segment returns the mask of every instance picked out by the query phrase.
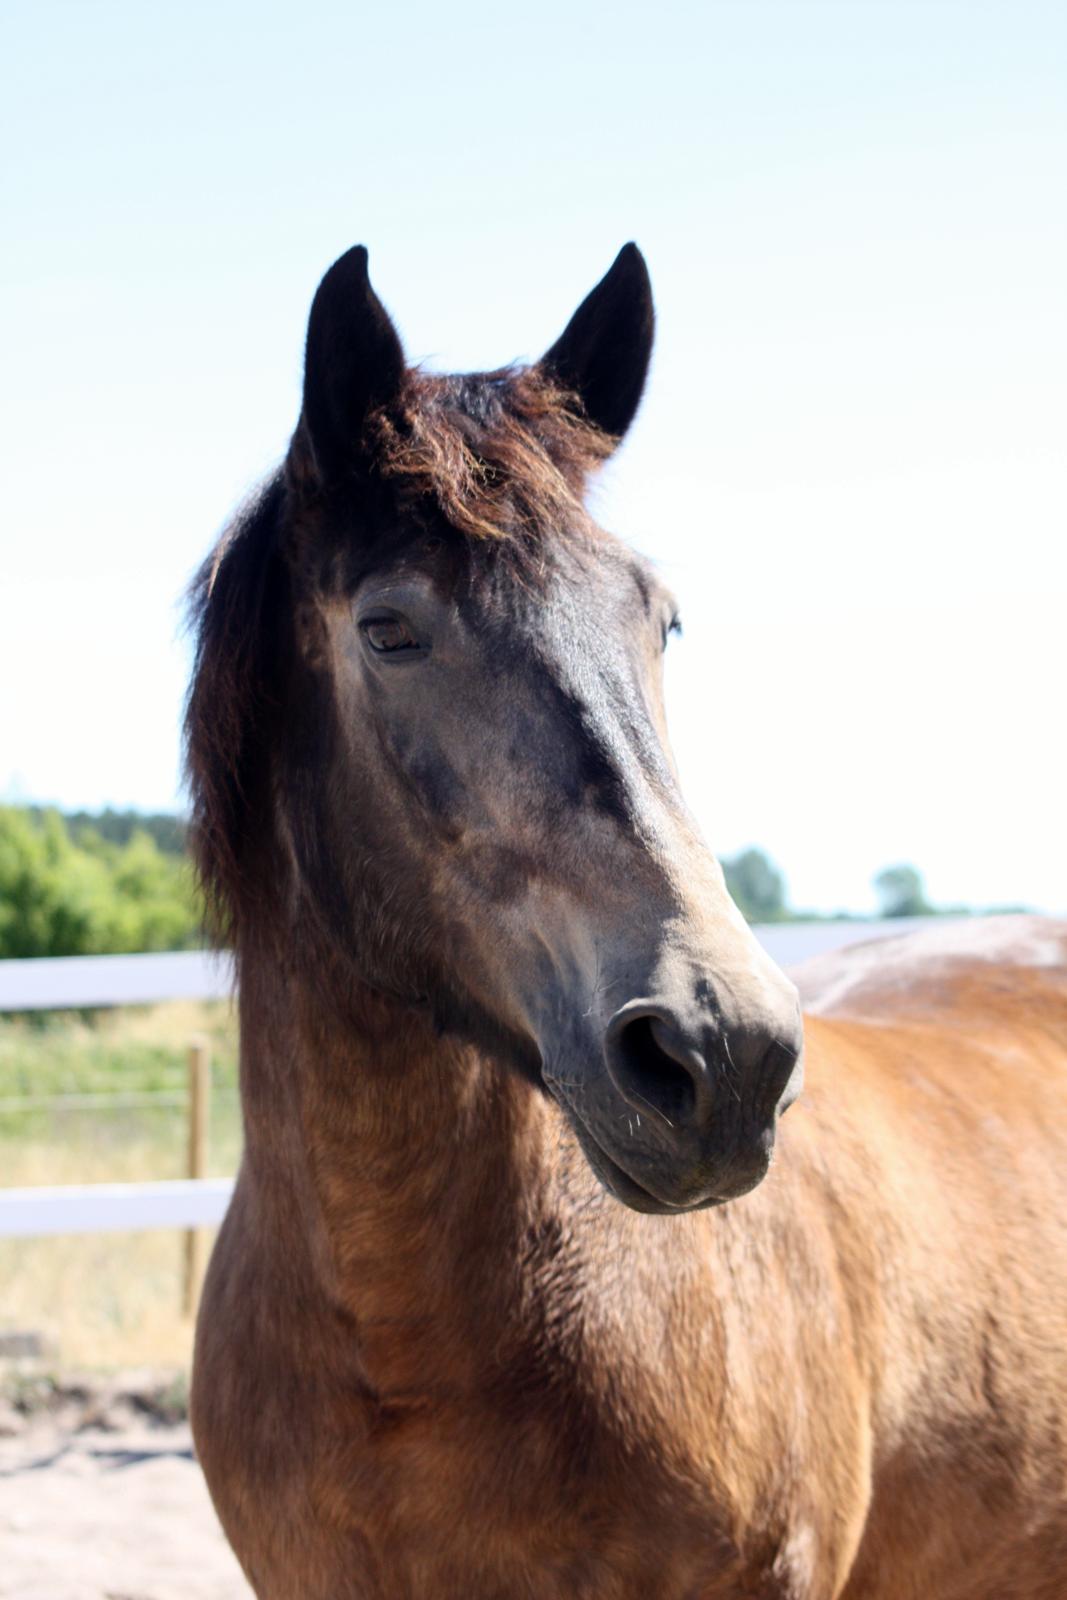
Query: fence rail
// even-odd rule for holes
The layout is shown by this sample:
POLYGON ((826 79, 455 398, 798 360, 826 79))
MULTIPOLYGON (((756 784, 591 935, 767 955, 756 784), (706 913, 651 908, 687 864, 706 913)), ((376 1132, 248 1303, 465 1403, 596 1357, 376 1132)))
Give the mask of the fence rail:
MULTIPOLYGON (((234 990, 233 958, 226 952, 191 951, 171 953, 0 960, 0 1012, 105 1008, 187 999, 207 1000, 229 998, 234 990)), ((905 932, 929 920, 902 918, 889 921, 855 922, 808 922, 756 925, 752 931, 776 961, 787 967, 836 948, 905 932)))
POLYGON ((55 957, 0 961, 0 1012, 106 1008, 186 999, 207 1000, 228 998, 234 990, 233 960, 227 952, 191 951, 187 952, 71 957, 55 957))
POLYGON ((233 1190, 233 1179, 185 1179, 153 1182, 29 1187, 0 1190, 0 1236, 19 1237, 64 1234, 79 1234, 169 1228, 197 1228, 217 1225, 223 1218, 233 1190))

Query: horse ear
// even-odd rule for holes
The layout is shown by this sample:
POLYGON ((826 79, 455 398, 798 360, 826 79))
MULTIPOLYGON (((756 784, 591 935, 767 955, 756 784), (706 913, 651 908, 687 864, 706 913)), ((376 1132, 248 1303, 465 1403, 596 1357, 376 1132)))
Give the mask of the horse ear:
POLYGON ((578 394, 588 419, 609 435, 622 437, 633 420, 646 382, 654 334, 654 310, 649 272, 640 250, 632 241, 623 247, 609 271, 577 309, 562 335, 542 359, 540 366, 562 386, 578 394))
POLYGON ((392 399, 399 390, 405 370, 404 355, 397 331, 371 286, 368 274, 368 252, 364 246, 355 246, 339 258, 325 274, 314 297, 307 332, 303 402, 303 420, 320 476, 330 481, 349 474, 358 466, 365 423, 369 412, 392 399))

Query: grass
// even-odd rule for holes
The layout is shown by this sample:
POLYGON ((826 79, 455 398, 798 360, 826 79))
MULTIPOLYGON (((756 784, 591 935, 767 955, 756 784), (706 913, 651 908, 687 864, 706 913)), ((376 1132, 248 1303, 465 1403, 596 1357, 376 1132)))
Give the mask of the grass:
MULTIPOLYGON (((179 1002, 154 1007, 117 1009, 89 1017, 68 1013, 0 1018, 0 1186, 151 1180, 186 1175, 187 1121, 181 1103, 125 1109, 107 1104, 110 1097, 154 1091, 181 1095, 187 1084, 186 1050, 193 1035, 206 1036, 211 1044, 213 1075, 208 1175, 233 1174, 241 1146, 236 1086, 237 1024, 230 1004, 179 1002), (25 1107, 24 1100, 90 1094, 103 1097, 91 1108, 25 1107)), ((55 1367, 185 1366, 190 1352, 192 1328, 180 1314, 183 1238, 181 1232, 154 1232, 0 1240, 0 1331, 39 1331, 55 1367)))
POLYGON ((180 1089, 185 1087, 185 1049, 194 1033, 207 1036, 212 1046, 214 1083, 222 1087, 237 1085, 236 1019, 229 1002, 176 1002, 154 1006, 117 1008, 88 1015, 77 1012, 30 1013, 0 1017, 0 1102, 9 1097, 74 1093, 180 1089))

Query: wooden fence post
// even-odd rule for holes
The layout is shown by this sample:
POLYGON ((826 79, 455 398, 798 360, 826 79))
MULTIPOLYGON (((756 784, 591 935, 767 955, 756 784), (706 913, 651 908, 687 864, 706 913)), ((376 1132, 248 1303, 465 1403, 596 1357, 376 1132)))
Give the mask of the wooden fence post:
MULTIPOLYGON (((188 1049, 188 1088, 189 1092, 188 1151, 187 1174, 190 1179, 201 1179, 207 1176, 209 1116, 211 1085, 210 1046, 205 1038, 198 1036, 190 1041, 188 1049)), ((206 1236, 203 1229, 190 1229, 185 1233, 182 1302, 182 1312, 187 1318, 195 1315, 206 1262, 206 1236)))

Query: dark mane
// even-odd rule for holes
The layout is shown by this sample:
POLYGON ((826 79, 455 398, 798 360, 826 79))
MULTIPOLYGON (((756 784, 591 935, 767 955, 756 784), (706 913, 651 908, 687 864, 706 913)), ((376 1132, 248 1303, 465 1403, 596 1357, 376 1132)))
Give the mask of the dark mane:
POLYGON ((189 594, 189 623, 196 640, 194 667, 185 713, 185 772, 191 795, 190 845, 207 904, 210 931, 221 940, 239 939, 240 908, 248 908, 257 875, 249 870, 249 854, 262 836, 269 779, 269 752, 284 693, 283 680, 291 649, 291 579, 281 552, 279 536, 286 497, 284 473, 280 470, 233 520, 193 580, 189 594))
MULTIPOLYGON (((190 586, 189 620, 197 645, 185 720, 186 772, 192 800, 191 846, 215 936, 240 946, 243 926, 273 898, 279 880, 272 814, 272 755, 279 745, 295 662, 293 613, 297 597, 286 542, 288 527, 317 495, 303 430, 298 428, 286 463, 230 524, 190 586)), ((368 417, 365 442, 375 476, 432 505, 463 538, 509 551, 521 565, 534 553, 542 561, 551 541, 590 524, 581 499, 586 478, 617 443, 583 417, 580 402, 532 368, 455 377, 409 372, 398 400, 368 417)))

